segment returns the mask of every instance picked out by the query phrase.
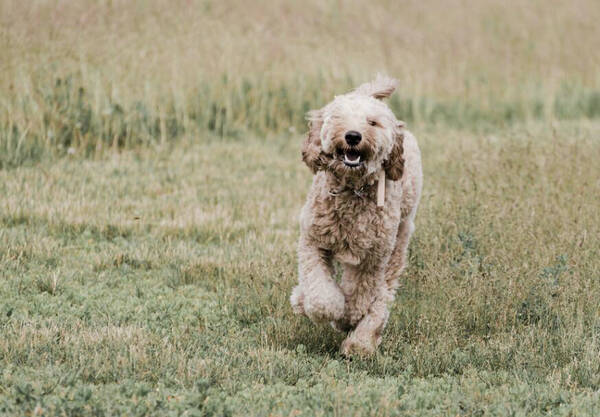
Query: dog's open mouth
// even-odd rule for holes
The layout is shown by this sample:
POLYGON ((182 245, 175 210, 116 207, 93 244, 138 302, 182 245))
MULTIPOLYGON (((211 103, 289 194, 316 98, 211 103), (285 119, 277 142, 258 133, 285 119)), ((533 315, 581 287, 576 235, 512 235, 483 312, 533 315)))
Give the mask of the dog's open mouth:
POLYGON ((349 167, 357 167, 361 165, 364 161, 363 154, 362 156, 361 152, 355 149, 348 149, 344 150, 340 149, 338 153, 342 160, 345 165, 349 167))

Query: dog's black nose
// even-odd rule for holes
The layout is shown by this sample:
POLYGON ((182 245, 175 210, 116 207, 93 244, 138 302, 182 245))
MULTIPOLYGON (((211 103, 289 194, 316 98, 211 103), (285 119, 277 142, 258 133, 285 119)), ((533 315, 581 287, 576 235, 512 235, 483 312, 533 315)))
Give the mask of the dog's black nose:
POLYGON ((349 146, 354 146, 361 142, 362 137, 360 132, 355 131, 348 131, 345 135, 345 140, 349 146))

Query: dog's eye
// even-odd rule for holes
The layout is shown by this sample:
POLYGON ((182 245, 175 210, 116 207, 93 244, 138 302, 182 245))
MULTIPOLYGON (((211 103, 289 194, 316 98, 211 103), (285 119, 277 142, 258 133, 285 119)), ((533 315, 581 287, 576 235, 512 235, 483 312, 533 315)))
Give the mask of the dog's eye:
POLYGON ((376 126, 378 125, 376 121, 374 120, 368 120, 368 124, 371 126, 376 126))

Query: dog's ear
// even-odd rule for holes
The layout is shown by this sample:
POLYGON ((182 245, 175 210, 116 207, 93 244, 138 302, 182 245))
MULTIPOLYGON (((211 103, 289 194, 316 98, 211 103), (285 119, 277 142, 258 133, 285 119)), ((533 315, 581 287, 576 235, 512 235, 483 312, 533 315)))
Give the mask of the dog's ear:
POLYGON ((404 139, 404 122, 398 122, 394 132, 395 139, 394 144, 388 158, 384 161, 383 166, 387 178, 393 181, 399 180, 402 176, 404 169, 404 164, 405 160, 403 155, 404 151, 403 145, 404 139))
POLYGON ((327 164, 327 158, 322 149, 320 134, 323 123, 322 110, 313 110, 306 115, 309 122, 309 130, 306 138, 302 146, 302 159, 314 174, 319 170, 324 169, 327 164))
POLYGON ((392 78, 382 75, 378 75, 375 80, 361 85, 354 90, 354 93, 365 95, 373 97, 377 99, 381 99, 389 97, 395 90, 398 84, 398 81, 392 78))

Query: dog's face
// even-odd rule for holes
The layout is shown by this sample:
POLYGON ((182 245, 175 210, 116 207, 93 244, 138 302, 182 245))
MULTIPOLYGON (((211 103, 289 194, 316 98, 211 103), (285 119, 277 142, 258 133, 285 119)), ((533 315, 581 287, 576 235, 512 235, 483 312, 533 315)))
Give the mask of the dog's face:
POLYGON ((323 152, 333 156, 332 168, 339 170, 345 169, 350 174, 356 174, 373 173, 380 169, 385 159, 390 153, 395 142, 396 120, 393 114, 383 102, 372 97, 358 94, 349 94, 337 97, 322 110, 323 120, 320 136, 323 152))
POLYGON ((389 179, 398 180, 401 176, 403 167, 402 152, 402 133, 403 123, 398 121, 393 113, 381 99, 390 95, 395 89, 396 80, 380 77, 374 81, 360 86, 353 92, 337 97, 322 109, 309 113, 310 131, 303 148, 303 159, 313 171, 324 169, 335 172, 337 176, 359 178, 385 169, 389 179))

